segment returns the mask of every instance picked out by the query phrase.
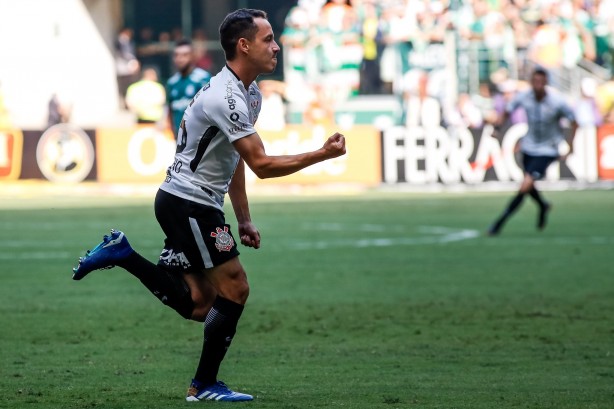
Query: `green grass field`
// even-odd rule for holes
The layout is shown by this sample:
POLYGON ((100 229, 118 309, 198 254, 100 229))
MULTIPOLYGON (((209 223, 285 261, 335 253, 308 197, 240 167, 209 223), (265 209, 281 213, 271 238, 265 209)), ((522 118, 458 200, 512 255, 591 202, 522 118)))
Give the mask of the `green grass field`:
MULTIPOLYGON (((255 395, 255 401, 236 405, 254 408, 583 408, 614 408, 614 191, 546 192, 554 207, 547 230, 540 233, 535 230, 536 207, 527 200, 500 237, 488 238, 481 234, 510 198, 511 193, 461 194, 371 193, 340 197, 252 198, 252 215, 264 238, 261 250, 240 249, 251 282, 251 296, 220 376, 233 388, 255 395)), ((201 350, 202 324, 186 321, 156 300, 137 280, 121 269, 98 271, 80 282, 71 281, 71 268, 85 249, 94 246, 112 226, 124 230, 135 248, 151 260, 157 259, 163 238, 153 215, 152 199, 36 197, 3 199, 0 205, 0 408, 173 408, 226 403, 184 403, 183 398, 201 350)), ((236 225, 231 211, 227 220, 236 225)))

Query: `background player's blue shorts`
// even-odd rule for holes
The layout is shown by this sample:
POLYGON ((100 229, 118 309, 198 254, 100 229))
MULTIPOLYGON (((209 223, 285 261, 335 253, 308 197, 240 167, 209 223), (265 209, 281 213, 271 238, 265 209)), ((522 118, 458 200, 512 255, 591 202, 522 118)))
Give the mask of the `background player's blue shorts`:
POLYGON ((558 159, 557 157, 549 156, 536 156, 524 153, 523 154, 523 158, 522 156, 524 172, 532 176, 534 180, 538 180, 543 178, 549 165, 558 159))

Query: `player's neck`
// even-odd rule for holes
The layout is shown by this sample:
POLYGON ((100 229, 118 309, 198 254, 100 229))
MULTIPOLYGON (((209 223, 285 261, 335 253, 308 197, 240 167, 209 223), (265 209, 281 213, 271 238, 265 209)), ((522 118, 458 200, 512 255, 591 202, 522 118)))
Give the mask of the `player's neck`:
POLYGON ((179 71, 179 72, 182 77, 186 77, 192 72, 195 67, 194 65, 189 65, 183 70, 179 71))
POLYGON ((255 81, 259 73, 253 73, 249 70, 245 69, 243 64, 241 64, 237 61, 227 61, 226 64, 230 69, 241 81, 245 87, 245 89, 249 87, 251 83, 255 81))
POLYGON ((534 90, 535 99, 540 102, 546 98, 546 92, 535 92, 534 90))

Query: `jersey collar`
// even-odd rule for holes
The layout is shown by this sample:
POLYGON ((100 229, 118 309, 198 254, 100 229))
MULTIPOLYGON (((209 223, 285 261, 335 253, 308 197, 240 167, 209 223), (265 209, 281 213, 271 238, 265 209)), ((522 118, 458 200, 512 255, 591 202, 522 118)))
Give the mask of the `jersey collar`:
POLYGON ((233 75, 236 79, 239 84, 242 85, 243 88, 247 90, 247 88, 240 78, 238 76, 227 63, 225 66, 233 75))

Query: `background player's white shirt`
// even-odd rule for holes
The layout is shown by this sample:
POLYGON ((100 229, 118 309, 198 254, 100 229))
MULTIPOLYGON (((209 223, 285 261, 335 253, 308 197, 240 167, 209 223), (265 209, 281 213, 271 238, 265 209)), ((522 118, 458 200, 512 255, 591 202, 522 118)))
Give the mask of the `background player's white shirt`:
POLYGON ((165 191, 174 195, 222 210, 225 195, 240 158, 232 143, 241 138, 255 133, 254 126, 260 112, 262 97, 255 81, 246 89, 244 85, 228 66, 225 66, 209 83, 198 92, 185 111, 177 140, 177 149, 174 162, 167 170, 167 176, 160 188, 165 191))
POLYGON ((561 95, 556 93, 552 90, 548 90, 547 94, 541 102, 537 101, 533 89, 517 94, 513 100, 511 100, 506 109, 509 114, 519 107, 522 107, 526 113, 528 126, 527 134, 520 140, 521 151, 528 154, 536 156, 550 156, 555 157, 559 156, 559 144, 565 138, 561 124, 561 118, 566 118, 570 121, 574 121, 575 117, 573 111, 569 106, 561 95))

